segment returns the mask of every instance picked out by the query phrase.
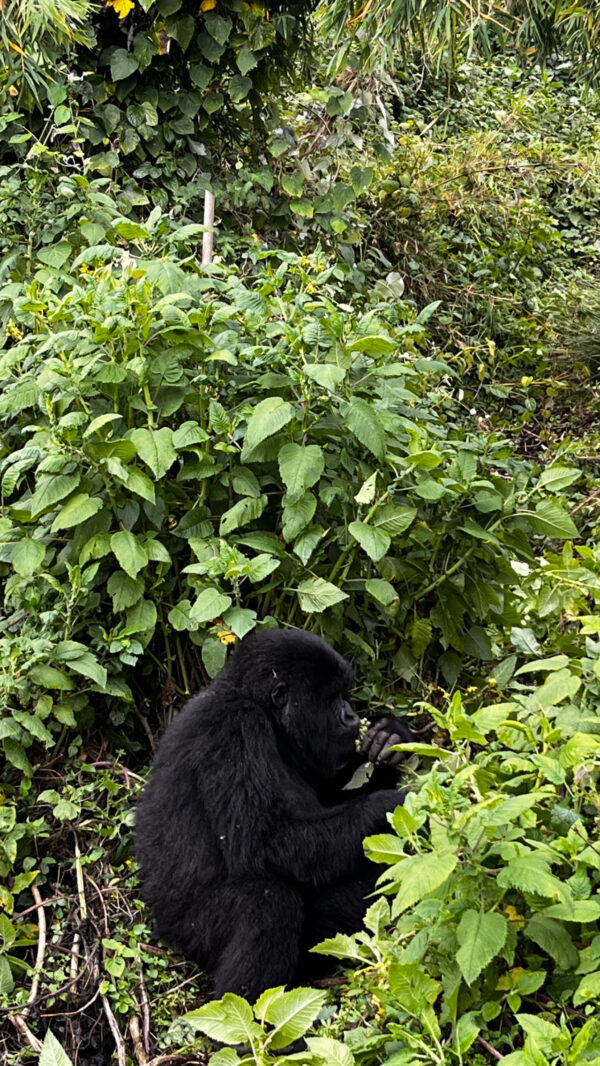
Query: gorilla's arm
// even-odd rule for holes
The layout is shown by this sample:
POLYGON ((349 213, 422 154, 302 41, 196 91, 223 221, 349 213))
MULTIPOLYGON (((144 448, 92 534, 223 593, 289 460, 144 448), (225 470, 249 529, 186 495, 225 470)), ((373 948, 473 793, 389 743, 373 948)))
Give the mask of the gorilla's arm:
POLYGON ((353 869, 362 855, 362 842, 365 836, 385 828, 387 814, 402 802, 402 795, 393 789, 362 796, 328 807, 320 802, 313 787, 283 761, 270 724, 239 704, 234 713, 229 708, 211 732, 215 750, 229 751, 225 767, 221 756, 217 772, 205 776, 208 760, 204 760, 204 789, 209 797, 212 823, 230 875, 242 877, 250 872, 257 877, 276 874, 317 887, 334 883, 353 869), (218 740, 219 727, 227 722, 227 736, 218 740))

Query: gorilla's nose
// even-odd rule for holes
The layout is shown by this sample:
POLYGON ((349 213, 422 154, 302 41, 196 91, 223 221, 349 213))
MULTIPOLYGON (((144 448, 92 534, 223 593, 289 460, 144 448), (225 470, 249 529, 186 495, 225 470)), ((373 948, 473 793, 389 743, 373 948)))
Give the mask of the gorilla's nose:
POLYGON ((353 711, 353 710, 349 703, 344 702, 342 707, 341 716, 341 720, 343 724, 347 729, 358 728, 360 724, 360 719, 357 713, 353 711))

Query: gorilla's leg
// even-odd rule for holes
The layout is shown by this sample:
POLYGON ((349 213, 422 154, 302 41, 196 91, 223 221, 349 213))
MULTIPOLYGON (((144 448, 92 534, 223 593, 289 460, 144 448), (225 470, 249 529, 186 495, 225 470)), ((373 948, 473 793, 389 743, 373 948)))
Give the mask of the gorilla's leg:
POLYGON ((264 880, 225 885, 223 905, 229 907, 229 925, 235 930, 221 954, 215 973, 215 995, 220 998, 225 992, 234 992, 254 1002, 264 989, 285 984, 291 984, 298 964, 304 917, 302 893, 292 886, 275 880, 264 880))

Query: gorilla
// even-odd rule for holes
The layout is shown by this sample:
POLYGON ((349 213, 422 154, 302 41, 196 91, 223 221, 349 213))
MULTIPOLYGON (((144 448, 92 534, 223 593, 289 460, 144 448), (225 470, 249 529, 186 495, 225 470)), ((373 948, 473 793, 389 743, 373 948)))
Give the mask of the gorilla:
POLYGON ((136 813, 136 836, 143 897, 151 906, 159 935, 214 975, 217 997, 230 990, 254 1001, 264 989, 311 978, 309 949, 327 936, 359 930, 379 869, 364 857, 362 838, 387 828, 386 816, 402 802, 403 794, 395 789, 395 768, 403 756, 389 751, 390 745, 412 739, 403 719, 383 717, 370 726, 358 754, 356 749, 360 720, 346 699, 354 676, 350 665, 319 637, 300 631, 268 630, 246 637, 210 686, 188 702, 161 739, 150 778, 136 813), (342 790, 358 766, 368 760, 376 764, 370 781, 358 790, 342 790))

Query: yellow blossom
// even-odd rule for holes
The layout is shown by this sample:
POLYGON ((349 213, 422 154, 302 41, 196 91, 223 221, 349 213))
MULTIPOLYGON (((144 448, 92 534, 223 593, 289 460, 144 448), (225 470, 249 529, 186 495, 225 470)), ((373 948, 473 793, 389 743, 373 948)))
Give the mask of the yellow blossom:
POLYGON ((231 644, 235 642, 236 638, 235 634, 229 630, 220 630, 217 634, 218 638, 223 644, 227 645, 231 644))
POLYGON ((14 340, 19 340, 23 339, 24 334, 15 324, 11 318, 7 324, 6 328, 6 332, 9 337, 14 340))
POLYGON ((106 6, 114 9, 120 19, 122 20, 127 17, 135 5, 133 0, 106 0, 106 6))
POLYGON ((514 924, 516 928, 522 928, 525 924, 525 918, 517 912, 516 908, 513 905, 509 904, 504 908, 504 912, 509 921, 514 924))
POLYGON ((200 7, 200 12, 206 12, 212 10, 216 7, 217 0, 202 0, 200 7))

